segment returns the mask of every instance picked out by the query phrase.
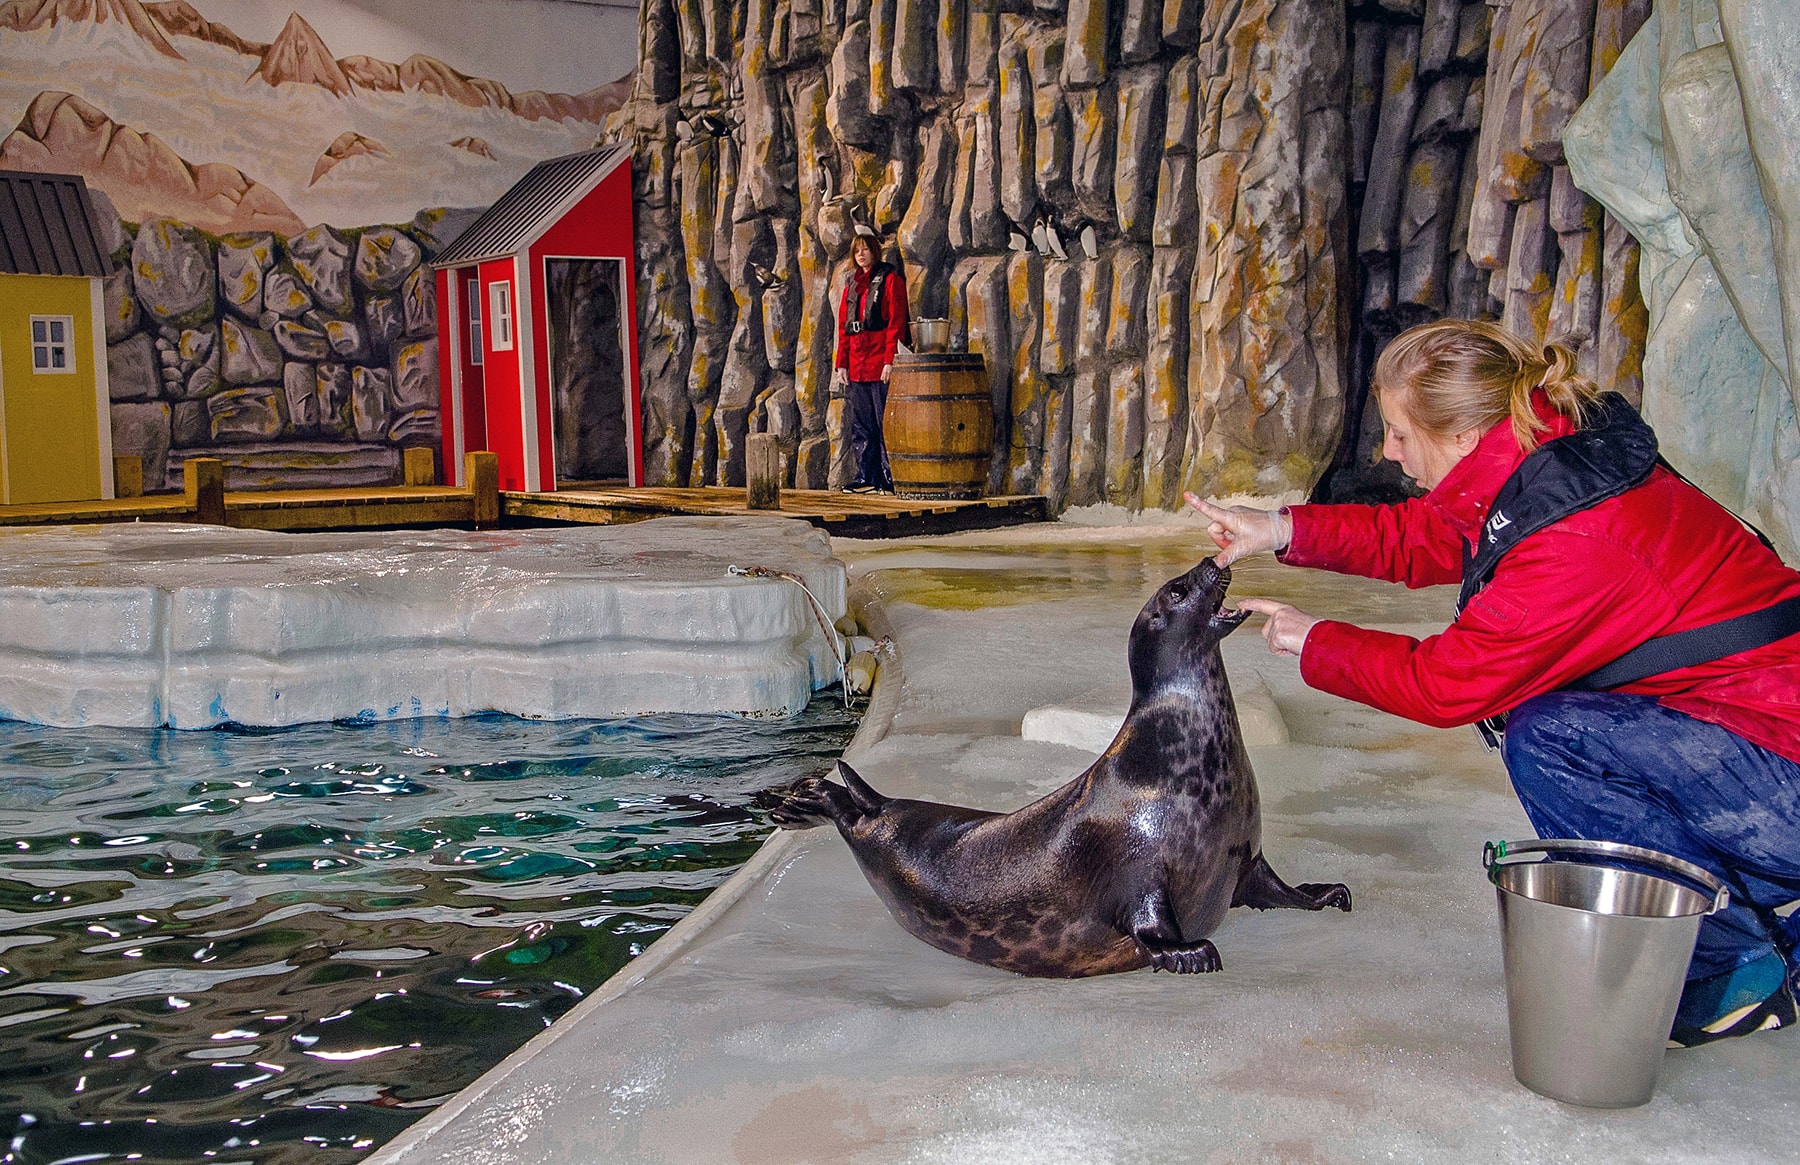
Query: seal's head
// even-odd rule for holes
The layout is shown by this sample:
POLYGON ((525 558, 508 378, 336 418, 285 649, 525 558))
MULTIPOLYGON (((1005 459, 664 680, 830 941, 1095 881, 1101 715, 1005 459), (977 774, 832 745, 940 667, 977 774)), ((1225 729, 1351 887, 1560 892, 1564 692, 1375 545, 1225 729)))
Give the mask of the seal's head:
POLYGON ((1191 670, 1202 659, 1210 656, 1216 644, 1248 618, 1248 610, 1225 611, 1223 602, 1232 576, 1228 567, 1220 567, 1212 557, 1197 564, 1192 570, 1165 583, 1143 608, 1131 631, 1129 656, 1134 688, 1143 693, 1162 680, 1191 670))

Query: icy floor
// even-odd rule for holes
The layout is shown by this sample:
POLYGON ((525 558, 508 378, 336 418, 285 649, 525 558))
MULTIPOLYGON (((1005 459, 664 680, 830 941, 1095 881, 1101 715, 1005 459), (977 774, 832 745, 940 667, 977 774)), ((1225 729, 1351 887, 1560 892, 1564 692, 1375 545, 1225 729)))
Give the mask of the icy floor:
MULTIPOLYGON (((728 887, 596 997, 375 1158, 385 1162, 963 1163, 1260 1162, 1754 1163, 1794 1161, 1800 1034, 1771 1033, 1668 1056, 1657 1097, 1642 1109, 1602 1112, 1565 1106, 1526 1091, 1511 1079, 1494 900, 1478 864, 1483 839, 1529 836, 1500 766, 1468 730, 1432 731, 1315 693, 1248 628, 1227 641, 1228 667, 1264 722, 1249 732, 1264 803, 1266 854, 1289 880, 1344 880, 1357 895, 1354 914, 1233 913, 1216 936, 1225 970, 1189 978, 1143 972, 1072 982, 1031 980, 960 961, 913 940, 888 918, 833 831, 778 835, 731 892, 728 887)), ((1038 734, 1081 736, 1079 710, 1092 722, 1125 687, 1124 633, 1148 593, 1197 557, 1195 528, 1071 529, 1067 525, 897 543, 834 543, 884 610, 898 643, 903 682, 886 675, 850 758, 881 791, 1006 809, 1022 804, 1084 769, 1091 752, 1019 734, 1030 712, 1038 734)), ((1369 624, 1426 629, 1445 619, 1453 596, 1304 573, 1263 561, 1239 565, 1233 595, 1271 594, 1369 624)))
POLYGON ((438 531, 293 535, 161 523, 0 532, 0 718, 63 726, 206 728, 225 722, 274 727, 338 719, 378 720, 497 711, 542 718, 603 717, 672 712, 786 715, 804 708, 812 692, 837 681, 835 651, 800 589, 787 580, 733 576, 731 566, 768 566, 802 577, 831 620, 843 613, 845 577, 822 532, 784 519, 669 518, 629 526, 476 532, 438 531))

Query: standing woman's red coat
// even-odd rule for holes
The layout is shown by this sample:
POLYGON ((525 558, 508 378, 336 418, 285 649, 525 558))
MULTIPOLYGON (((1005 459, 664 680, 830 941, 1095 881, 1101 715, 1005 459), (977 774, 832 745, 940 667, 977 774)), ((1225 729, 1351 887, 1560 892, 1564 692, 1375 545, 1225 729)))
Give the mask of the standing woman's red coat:
POLYGON ((834 366, 844 369, 850 381, 880 381, 884 368, 892 364, 899 346, 909 335, 909 314, 904 280, 894 268, 878 262, 868 274, 857 268, 844 288, 837 317, 839 336, 834 366), (853 334, 846 331, 845 326, 850 320, 862 320, 872 278, 878 275, 883 281, 880 300, 882 326, 853 334))

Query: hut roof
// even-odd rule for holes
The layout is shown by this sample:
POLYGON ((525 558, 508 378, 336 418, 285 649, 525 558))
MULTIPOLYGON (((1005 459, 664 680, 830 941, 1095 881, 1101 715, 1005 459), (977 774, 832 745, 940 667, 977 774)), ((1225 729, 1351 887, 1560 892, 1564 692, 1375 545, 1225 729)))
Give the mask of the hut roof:
POLYGON ((0 170, 0 273, 56 275, 89 277, 110 275, 113 268, 97 237, 93 209, 81 176, 0 170))
POLYGON ((550 226, 575 201, 586 194, 622 162, 628 162, 632 151, 629 144, 620 143, 551 159, 539 163, 440 253, 431 264, 438 267, 463 264, 512 254, 550 226))

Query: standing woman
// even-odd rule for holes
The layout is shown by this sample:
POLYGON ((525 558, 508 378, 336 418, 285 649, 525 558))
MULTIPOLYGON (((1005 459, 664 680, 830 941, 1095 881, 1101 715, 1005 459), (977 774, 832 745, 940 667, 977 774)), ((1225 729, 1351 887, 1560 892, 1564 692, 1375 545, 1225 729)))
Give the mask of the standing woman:
POLYGON ((1403 332, 1377 361, 1373 382, 1386 431, 1383 452, 1429 493, 1394 506, 1306 505, 1270 512, 1187 500, 1206 515, 1223 564, 1268 549, 1288 563, 1424 586, 1461 581, 1456 618, 1445 632, 1422 640, 1312 617, 1286 604, 1255 598, 1239 605, 1268 615, 1263 634, 1273 651, 1300 656, 1301 677, 1311 686, 1434 726, 1482 724, 1491 744, 1499 739, 1511 781, 1539 835, 1623 842, 1681 857, 1720 876, 1731 887, 1731 906, 1703 922, 1671 1036, 1685 1046, 1795 1023, 1800 919, 1775 913, 1800 897, 1800 576, 1732 515, 1658 461, 1655 436, 1626 401, 1575 373, 1566 348, 1538 348, 1492 324, 1447 320, 1403 332))
POLYGON ((892 366, 899 344, 909 341, 910 327, 904 278, 897 270, 879 259, 872 238, 859 234, 852 240, 851 253, 856 269, 845 288, 838 313, 839 335, 834 364, 833 381, 846 390, 847 437, 856 472, 849 491, 892 493, 893 486, 881 427, 892 366))

